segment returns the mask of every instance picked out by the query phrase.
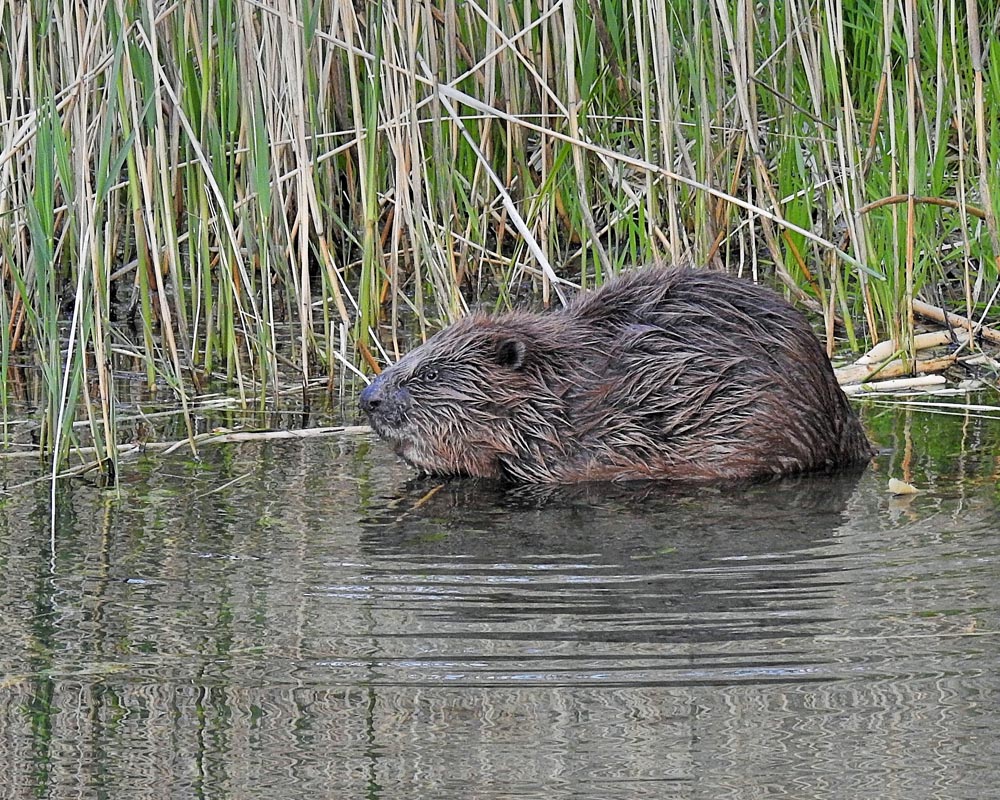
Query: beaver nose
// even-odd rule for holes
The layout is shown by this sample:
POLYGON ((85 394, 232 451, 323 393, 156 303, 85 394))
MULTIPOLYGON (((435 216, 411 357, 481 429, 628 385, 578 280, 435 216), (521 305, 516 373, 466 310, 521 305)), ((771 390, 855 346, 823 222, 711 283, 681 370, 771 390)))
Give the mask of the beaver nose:
POLYGON ((359 404, 362 411, 367 414, 370 414, 378 408, 381 403, 380 390, 381 381, 377 377, 373 382, 366 387, 361 393, 359 397, 359 404))

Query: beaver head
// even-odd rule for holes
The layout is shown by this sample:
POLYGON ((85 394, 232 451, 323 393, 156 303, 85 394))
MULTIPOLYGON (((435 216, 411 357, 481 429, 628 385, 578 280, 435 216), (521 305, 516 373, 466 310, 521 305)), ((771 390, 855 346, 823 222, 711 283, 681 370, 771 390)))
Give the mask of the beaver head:
POLYGON ((551 390, 547 374, 555 363, 553 342, 559 341, 546 317, 516 312, 497 317, 474 314, 443 330, 384 371, 360 394, 360 405, 377 434, 392 444, 396 452, 412 465, 430 474, 456 474, 477 477, 510 477, 530 481, 534 476, 519 473, 538 463, 541 448, 560 445, 556 430, 565 417, 562 400, 551 390))

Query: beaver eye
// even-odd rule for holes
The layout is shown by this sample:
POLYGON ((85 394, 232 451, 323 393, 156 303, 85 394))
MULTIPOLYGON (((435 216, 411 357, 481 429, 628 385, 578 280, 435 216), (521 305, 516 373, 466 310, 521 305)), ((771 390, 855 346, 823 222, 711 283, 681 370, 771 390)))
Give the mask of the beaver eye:
POLYGON ((419 377, 423 380, 430 382, 436 381, 439 376, 439 369, 432 367, 426 367, 419 371, 419 377))

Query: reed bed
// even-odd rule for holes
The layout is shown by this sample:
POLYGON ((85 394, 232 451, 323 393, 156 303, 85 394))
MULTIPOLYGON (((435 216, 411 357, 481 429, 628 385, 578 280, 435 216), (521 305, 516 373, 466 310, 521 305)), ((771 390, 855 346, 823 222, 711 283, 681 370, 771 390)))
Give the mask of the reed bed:
POLYGON ((973 0, 792 0, 768 4, 698 0, 675 6, 654 0, 347 2, 340 0, 101 0, 88 4, 39 0, 0 0, 0 394, 5 438, 24 384, 37 385, 37 448, 59 465, 85 421, 106 473, 115 473, 122 369, 186 408, 204 387, 224 385, 247 406, 266 408, 291 386, 341 388, 398 353, 401 330, 424 335, 483 300, 503 304, 529 290, 540 304, 560 302, 571 286, 587 286, 628 265, 659 259, 686 260, 772 280, 824 318, 830 348, 840 333, 850 347, 892 339, 904 359, 913 359, 913 299, 921 294, 978 322, 996 316, 1000 127, 1000 8, 973 0))

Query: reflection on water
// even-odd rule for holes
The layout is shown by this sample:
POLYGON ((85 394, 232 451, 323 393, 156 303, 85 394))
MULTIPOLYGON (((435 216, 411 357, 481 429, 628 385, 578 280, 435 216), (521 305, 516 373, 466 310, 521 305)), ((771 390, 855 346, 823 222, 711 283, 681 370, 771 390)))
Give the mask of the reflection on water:
POLYGON ((19 492, 0 505, 0 608, 6 633, 0 642, 0 760, 8 766, 0 797, 543 797, 985 797, 1000 783, 998 636, 1000 629, 1000 508, 996 486, 998 422, 891 411, 870 415, 884 452, 864 475, 807 478, 751 487, 593 486, 518 492, 472 482, 420 483, 379 446, 366 440, 252 444, 203 452, 203 461, 153 457, 127 467, 121 495, 70 482, 59 497, 55 555, 50 551, 46 487, 19 492), (884 493, 888 474, 915 482, 924 493, 901 501, 884 493))

